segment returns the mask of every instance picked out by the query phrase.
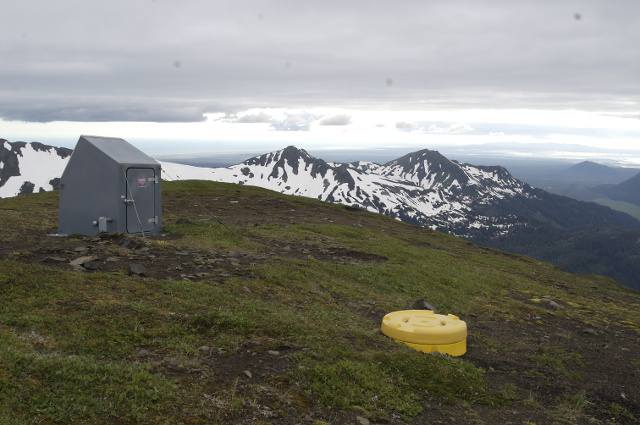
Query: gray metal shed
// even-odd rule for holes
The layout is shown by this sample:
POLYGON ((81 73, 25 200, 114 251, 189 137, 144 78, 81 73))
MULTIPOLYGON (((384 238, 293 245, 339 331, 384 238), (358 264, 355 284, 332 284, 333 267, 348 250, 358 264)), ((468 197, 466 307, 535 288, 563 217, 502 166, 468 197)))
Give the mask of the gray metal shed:
POLYGON ((123 139, 92 136, 81 136, 61 177, 59 211, 59 233, 93 235, 104 232, 113 233, 156 234, 160 232, 162 220, 160 181, 161 173, 161 165, 123 139))

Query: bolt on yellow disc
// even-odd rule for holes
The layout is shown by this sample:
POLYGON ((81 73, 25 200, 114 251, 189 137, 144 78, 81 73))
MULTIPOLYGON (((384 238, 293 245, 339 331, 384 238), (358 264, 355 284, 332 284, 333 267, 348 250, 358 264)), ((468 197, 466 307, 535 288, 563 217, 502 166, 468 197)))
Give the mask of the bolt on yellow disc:
POLYGON ((415 349, 425 352, 441 352, 456 356, 463 355, 466 351, 467 325, 455 315, 441 315, 429 310, 406 310, 389 313, 383 318, 381 329, 384 334, 415 349))

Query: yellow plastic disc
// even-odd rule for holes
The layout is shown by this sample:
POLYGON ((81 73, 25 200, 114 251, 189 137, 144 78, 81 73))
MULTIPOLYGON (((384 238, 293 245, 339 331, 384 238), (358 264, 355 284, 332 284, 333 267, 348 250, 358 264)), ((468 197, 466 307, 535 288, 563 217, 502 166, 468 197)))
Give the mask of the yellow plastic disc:
POLYGON ((393 312, 384 316, 381 327, 382 332, 386 335, 396 340, 407 343, 426 345, 454 344, 462 341, 466 341, 467 333, 467 328, 466 323, 453 314, 446 315, 436 314, 432 311, 428 310, 406 310, 393 312))

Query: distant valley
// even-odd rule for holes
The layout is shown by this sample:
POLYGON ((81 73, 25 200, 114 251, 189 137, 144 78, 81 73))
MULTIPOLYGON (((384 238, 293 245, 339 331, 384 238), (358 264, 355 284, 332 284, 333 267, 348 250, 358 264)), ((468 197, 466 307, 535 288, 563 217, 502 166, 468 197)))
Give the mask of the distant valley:
POLYGON ((590 161, 585 161, 542 176, 524 176, 525 180, 532 185, 550 192, 570 197, 578 200, 594 202, 631 215, 640 220, 640 169, 609 166, 590 161))

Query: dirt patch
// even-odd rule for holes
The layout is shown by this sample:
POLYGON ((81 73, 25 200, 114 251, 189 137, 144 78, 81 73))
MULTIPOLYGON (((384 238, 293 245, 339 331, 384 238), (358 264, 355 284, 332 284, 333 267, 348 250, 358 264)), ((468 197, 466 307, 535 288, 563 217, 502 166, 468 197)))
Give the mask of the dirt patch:
MULTIPOLYGON (((638 335, 634 331, 613 325, 605 330, 596 330, 581 322, 569 319, 553 311, 525 313, 526 319, 515 321, 504 318, 483 319, 479 316, 469 319, 469 351, 464 358, 487 370, 487 381, 498 390, 506 385, 515 385, 517 399, 525 399, 534 393, 538 398, 535 402, 551 409, 566 399, 583 393, 587 401, 584 413, 603 420, 610 419, 607 413, 612 403, 619 404, 636 417, 640 417, 640 388, 636 385, 640 380, 640 369, 632 366, 638 350, 638 335), (496 341, 514 341, 508 347, 496 341)), ((622 418, 619 423, 626 423, 622 418)))
POLYGON ((89 272, 119 272, 143 277, 200 280, 222 281, 231 277, 254 278, 254 270, 256 266, 271 258, 282 256, 289 258, 313 259, 343 263, 383 262, 388 259, 382 256, 341 247, 331 246, 326 247, 310 244, 288 244, 282 241, 261 240, 269 249, 259 253, 216 250, 201 250, 185 249, 162 242, 174 240, 176 235, 169 234, 161 237, 145 238, 122 234, 106 235, 92 237, 43 237, 29 248, 15 250, 15 246, 10 252, 0 253, 22 261, 35 262, 58 268, 89 272))
POLYGON ((145 238, 127 235, 103 235, 95 237, 46 238, 31 250, 14 253, 14 257, 22 261, 37 262, 54 267, 87 272, 118 272, 144 277, 197 280, 206 279, 216 281, 221 281, 231 277, 254 278, 253 269, 258 263, 263 262, 268 257, 242 252, 182 249, 162 242, 164 238, 145 238))

